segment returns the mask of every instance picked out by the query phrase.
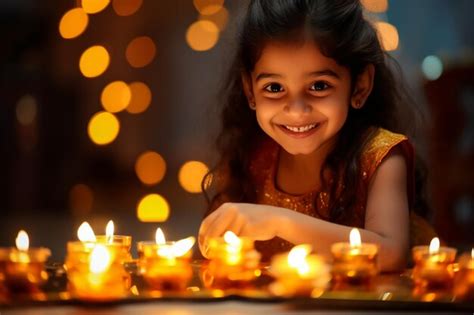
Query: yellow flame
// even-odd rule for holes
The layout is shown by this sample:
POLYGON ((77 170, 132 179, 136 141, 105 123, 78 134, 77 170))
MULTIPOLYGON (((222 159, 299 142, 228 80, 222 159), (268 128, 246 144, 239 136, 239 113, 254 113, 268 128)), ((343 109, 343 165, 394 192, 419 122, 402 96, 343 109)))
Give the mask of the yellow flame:
POLYGON ((472 248, 471 253, 471 257, 474 261, 474 248, 472 248))
POLYGON ((429 254, 435 254, 439 252, 440 244, 439 238, 436 237, 432 239, 429 246, 429 254))
POLYGON ((29 247, 29 239, 28 235, 24 230, 20 230, 15 241, 16 243, 16 247, 21 251, 27 251, 29 247))
POLYGON ((155 238, 156 244, 165 244, 166 242, 166 240, 163 231, 162 232, 161 228, 157 228, 155 235, 155 238))
POLYGON ((79 228, 78 227, 77 235, 80 241, 85 242, 96 242, 96 238, 93 230, 90 225, 86 222, 83 222, 79 228))
POLYGON ((311 252, 312 248, 311 246, 306 244, 301 244, 303 245, 298 245, 292 248, 288 255, 288 265, 298 270, 299 275, 300 274, 304 274, 308 272, 309 270, 309 266, 306 260, 307 255, 311 252))
POLYGON ((100 244, 95 246, 90 255, 89 266, 89 270, 93 273, 101 273, 105 271, 109 268, 111 260, 110 254, 105 246, 100 244))
POLYGON ((240 246, 241 244, 241 240, 236 235, 236 234, 231 231, 226 231, 224 235, 224 241, 228 244, 234 246, 240 246))
POLYGON ((360 247, 361 245, 361 238, 360 233, 357 228, 353 228, 350 232, 350 237, 349 235, 350 243, 351 247, 360 247))
POLYGON ((193 246, 195 242, 195 238, 192 236, 178 241, 172 245, 172 253, 174 257, 180 257, 186 254, 193 246))
POLYGON ((112 220, 109 220, 106 226, 106 238, 108 243, 112 243, 113 242, 114 230, 114 224, 112 220))

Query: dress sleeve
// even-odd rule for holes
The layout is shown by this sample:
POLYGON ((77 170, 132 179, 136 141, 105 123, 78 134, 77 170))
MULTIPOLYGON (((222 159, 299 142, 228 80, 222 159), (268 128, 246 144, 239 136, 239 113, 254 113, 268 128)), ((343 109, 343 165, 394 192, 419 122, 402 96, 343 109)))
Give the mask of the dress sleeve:
POLYGON ((415 156, 414 147, 405 135, 393 133, 384 129, 379 129, 373 139, 369 141, 362 156, 362 166, 363 176, 367 186, 367 188, 376 171, 385 158, 396 148, 400 149, 405 159, 407 167, 407 191, 410 210, 414 204, 415 192, 415 173, 414 164, 415 156))

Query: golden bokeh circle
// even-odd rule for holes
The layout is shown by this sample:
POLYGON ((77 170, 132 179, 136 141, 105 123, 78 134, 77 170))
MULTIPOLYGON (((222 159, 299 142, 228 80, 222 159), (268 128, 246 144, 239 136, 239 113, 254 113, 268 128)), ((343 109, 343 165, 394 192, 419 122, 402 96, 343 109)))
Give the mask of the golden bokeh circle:
POLYGON ((376 22, 375 25, 378 32, 379 40, 384 50, 388 51, 392 51, 397 49, 399 44, 399 36, 396 27, 388 23, 384 22, 376 22))
POLYGON ((205 15, 210 15, 214 14, 223 8, 224 0, 193 0, 193 3, 196 9, 200 14, 205 15))
POLYGON ((170 210, 169 204, 166 199, 162 196, 158 194, 149 194, 140 200, 137 206, 137 216, 140 221, 145 222, 163 222, 167 220, 169 216, 170 210))
POLYGON ((156 48, 155 44, 151 38, 147 36, 141 36, 134 39, 127 45, 126 52, 126 58, 129 63, 132 67, 139 68, 144 67, 151 63, 155 56, 156 52, 156 48))
POLYGON ((98 13, 102 11, 107 7, 110 2, 110 0, 82 0, 82 7, 86 13, 90 14, 94 14, 98 13))
POLYGON ((89 48, 84 51, 80 57, 79 66, 81 73, 86 77, 91 78, 99 76, 104 73, 107 69, 109 65, 110 61, 110 57, 108 52, 103 46, 97 45, 89 48))
POLYGON ((190 47, 194 50, 199 51, 206 51, 211 49, 215 46, 218 41, 219 37, 219 29, 215 23, 211 21, 207 20, 199 20, 190 25, 187 30, 186 35, 186 41, 190 47))
POLYGON ((151 151, 147 151, 140 155, 135 164, 135 168, 136 174, 142 183, 149 185, 153 185, 158 183, 164 178, 166 171, 166 163, 162 156, 155 152, 151 151))
POLYGON ((125 109, 130 103, 132 95, 130 87, 126 83, 122 81, 115 81, 108 84, 103 90, 101 96, 101 102, 105 110, 109 112, 114 113, 119 112, 125 109))
POLYGON ((199 161, 189 161, 184 163, 180 169, 178 175, 178 179, 180 184, 187 192, 194 193, 198 193, 202 192, 201 183, 205 175, 208 173, 209 169, 205 164, 199 161))
POLYGON ((112 5, 113 8, 117 15, 122 16, 129 16, 133 14, 139 10, 142 5, 143 1, 144 0, 113 0, 112 5))
POLYGON ((388 0, 361 0, 361 4, 363 5, 365 9, 371 12, 378 13, 382 13, 387 11, 388 9, 388 0))
POLYGON ((130 103, 127 107, 126 110, 130 113, 134 114, 138 114, 144 112, 149 106, 151 102, 152 98, 152 94, 150 89, 145 83, 136 81, 138 82, 133 82, 128 85, 131 91, 131 98, 130 103))
POLYGON ((225 29, 228 23, 229 15, 229 14, 228 10, 224 7, 222 7, 219 11, 211 15, 200 15, 199 20, 207 20, 213 22, 218 28, 221 32, 225 29))
POLYGON ((83 33, 87 27, 89 22, 89 18, 86 12, 81 8, 75 8, 66 12, 61 19, 59 25, 59 32, 62 37, 66 39, 71 39, 77 37, 83 33))
POLYGON ((116 116, 111 113, 102 111, 95 114, 90 120, 88 126, 88 134, 90 138, 95 144, 100 145, 105 145, 110 143, 114 141, 118 135, 120 129, 120 125, 119 121, 116 116))

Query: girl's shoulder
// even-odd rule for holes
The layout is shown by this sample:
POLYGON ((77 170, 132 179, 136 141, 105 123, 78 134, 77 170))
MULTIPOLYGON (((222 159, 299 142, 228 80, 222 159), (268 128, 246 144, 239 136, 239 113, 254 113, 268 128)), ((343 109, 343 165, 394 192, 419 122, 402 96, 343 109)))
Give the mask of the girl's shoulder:
POLYGON ((376 128, 371 138, 366 143, 361 155, 361 165, 363 172, 364 178, 370 179, 382 162, 395 148, 399 149, 405 158, 409 171, 413 166, 415 156, 414 153, 414 149, 407 136, 389 131, 389 130, 381 128, 376 128))

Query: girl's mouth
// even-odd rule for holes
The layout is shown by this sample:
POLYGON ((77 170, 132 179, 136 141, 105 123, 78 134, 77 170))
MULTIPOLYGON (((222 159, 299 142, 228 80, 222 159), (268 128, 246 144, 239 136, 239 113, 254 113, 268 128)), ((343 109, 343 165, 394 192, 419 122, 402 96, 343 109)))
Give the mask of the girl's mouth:
POLYGON ((306 125, 298 126, 282 125, 278 125, 278 126, 282 131, 291 136, 295 138, 303 138, 308 136, 314 133, 318 128, 321 124, 322 123, 314 123, 306 125))

